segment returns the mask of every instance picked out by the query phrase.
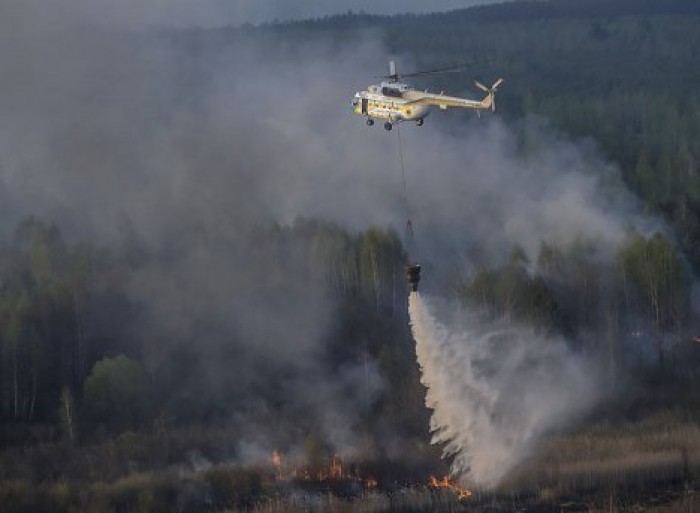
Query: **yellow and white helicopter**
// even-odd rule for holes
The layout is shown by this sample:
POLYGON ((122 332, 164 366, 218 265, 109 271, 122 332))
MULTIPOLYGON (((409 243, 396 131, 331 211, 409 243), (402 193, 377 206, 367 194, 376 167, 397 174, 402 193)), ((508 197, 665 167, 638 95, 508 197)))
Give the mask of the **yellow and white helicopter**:
POLYGON ((462 71, 462 68, 449 68, 424 71, 402 75, 397 74, 395 62, 391 61, 389 65, 389 75, 385 76, 386 80, 377 85, 371 85, 365 90, 355 93, 352 102, 353 113, 367 117, 366 125, 373 125, 375 119, 385 120, 384 126, 386 130, 391 130, 394 124, 405 121, 415 121, 416 125, 421 126, 432 107, 436 106, 443 110, 450 108, 463 108, 481 110, 495 110, 495 92, 503 81, 501 77, 489 88, 475 80, 475 85, 486 93, 486 97, 481 101, 439 94, 416 90, 405 83, 398 81, 403 78, 462 71))

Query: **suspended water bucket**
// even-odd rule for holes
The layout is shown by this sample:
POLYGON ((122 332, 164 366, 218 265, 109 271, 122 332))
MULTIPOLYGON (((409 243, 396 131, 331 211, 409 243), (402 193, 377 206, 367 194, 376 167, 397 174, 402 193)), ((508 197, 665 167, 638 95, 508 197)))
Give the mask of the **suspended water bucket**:
POLYGON ((415 292, 418 290, 418 285, 420 281, 420 276, 421 266, 418 264, 414 264, 407 267, 407 277, 409 285, 412 291, 415 292))

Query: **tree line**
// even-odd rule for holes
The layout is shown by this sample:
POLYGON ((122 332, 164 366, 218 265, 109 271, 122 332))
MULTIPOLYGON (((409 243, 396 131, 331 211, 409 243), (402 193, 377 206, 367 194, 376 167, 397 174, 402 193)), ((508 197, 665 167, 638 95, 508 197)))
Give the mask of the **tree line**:
MULTIPOLYGON (((205 352, 213 352, 217 360, 238 350, 245 341, 223 338, 204 329, 176 343, 163 344, 159 333, 150 331, 148 336, 137 335, 147 327, 142 310, 148 307, 129 295, 121 284, 144 266, 158 264, 163 256, 128 249, 112 250, 65 242, 57 226, 30 218, 18 225, 11 240, 0 248, 0 417, 3 423, 55 425, 59 436, 71 441, 90 436, 98 426, 112 433, 137 428, 166 417, 183 424, 228 419, 240 406, 241 394, 249 393, 233 381, 211 388, 206 375, 215 363, 208 361, 197 363, 205 352)), ((355 235, 333 224, 301 220, 292 227, 273 226, 253 232, 248 240, 252 254, 278 264, 283 273, 294 273, 322 283, 339 319, 325 336, 323 360, 330 370, 352 363, 375 362, 387 385, 361 422, 363 431, 393 423, 398 431, 422 437, 427 425, 406 317, 407 290, 404 275, 404 251, 395 230, 374 228, 355 235)), ((279 383, 269 383, 269 390, 257 390, 253 393, 274 406, 279 383)), ((285 412, 282 404, 276 414, 298 424, 297 412, 285 412)))
MULTIPOLYGON (((430 69, 442 66, 465 65, 468 72, 421 79, 416 86, 475 96, 480 93, 470 86, 474 78, 487 84, 502 76, 507 80, 498 95, 498 115, 512 121, 535 115, 547 119, 554 128, 575 139, 594 140, 606 158, 618 165, 625 183, 643 202, 649 211, 663 216, 673 225, 676 237, 696 273, 700 266, 700 96, 697 90, 697 62, 700 55, 700 7, 692 0, 664 2, 621 0, 610 1, 554 0, 508 2, 443 13, 420 15, 374 16, 354 13, 317 20, 302 21, 239 31, 228 28, 209 36, 219 44, 234 44, 241 38, 261 39, 281 52, 292 52, 315 40, 342 48, 368 29, 379 35, 389 53, 410 61, 416 69, 430 69)), ((460 120, 471 113, 455 114, 460 120)), ((385 63, 377 61, 377 66, 384 70, 385 63)))
MULTIPOLYGON (((673 348, 669 336, 680 346, 689 346, 692 326, 691 303, 692 278, 686 263, 670 239, 658 233, 646 237, 635 233, 618 249, 613 260, 602 259, 593 245, 578 243, 568 247, 542 242, 536 261, 530 262, 519 247, 514 248, 507 263, 497 266, 487 266, 476 270, 460 287, 463 300, 480 308, 493 318, 507 318, 533 326, 547 334, 560 334, 570 338, 577 349, 590 353, 600 352, 601 347, 609 346, 612 352, 629 351, 633 356, 614 354, 612 364, 627 366, 638 364, 636 357, 643 345, 655 348, 656 355, 646 363, 663 367, 665 353, 673 348)), ((698 362, 686 362, 694 367, 698 362)))
MULTIPOLYGON (((115 433, 167 418, 179 423, 197 423, 229 418, 240 406, 240 384, 233 380, 209 389, 206 375, 214 363, 197 365, 204 347, 219 359, 240 347, 235 340, 217 337, 209 331, 196 332, 175 345, 158 345, 158 332, 135 338, 141 328, 138 311, 143 307, 118 286, 143 263, 134 262, 132 255, 66 242, 57 227, 31 218, 18 226, 10 243, 0 247, 0 413, 3 422, 53 424, 63 438, 74 441, 101 426, 115 433), (129 331, 118 328, 131 323, 129 331)), ((692 334, 691 273, 674 243, 659 233, 646 237, 633 233, 612 260, 601 258, 594 245, 581 243, 566 247, 544 242, 534 263, 517 246, 503 265, 484 265, 456 282, 454 292, 489 316, 527 324, 547 333, 565 335, 576 350, 594 352, 609 346, 615 368, 638 365, 663 368, 666 353, 682 346, 692 334), (652 348, 655 356, 640 360, 639 354, 652 348)), ((274 226, 256 231, 250 240, 257 254, 274 254, 285 272, 303 273, 322 282, 336 308, 337 319, 324 337, 324 361, 331 371, 352 363, 375 362, 386 386, 354 427, 368 434, 388 424, 410 438, 426 436, 427 416, 407 322, 406 255, 395 230, 373 228, 355 235, 334 224, 308 220, 289 227, 274 226)), ((279 424, 298 422, 297 411, 287 409, 275 399, 280 381, 254 393, 280 408, 270 414, 288 418, 279 424)), ((683 371, 697 372, 693 358, 684 362, 683 371)), ((151 263, 159 256, 142 257, 151 263)))

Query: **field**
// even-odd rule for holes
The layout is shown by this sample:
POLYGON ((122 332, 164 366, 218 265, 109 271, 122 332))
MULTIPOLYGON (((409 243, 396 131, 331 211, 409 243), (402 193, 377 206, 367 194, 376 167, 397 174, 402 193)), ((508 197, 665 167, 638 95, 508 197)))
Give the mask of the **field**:
MULTIPOLYGON (((700 424, 666 413, 622 426, 597 425, 578 432, 548 438, 538 456, 523 463, 497 490, 472 490, 473 496, 461 499, 452 491, 431 488, 427 480, 394 482, 389 479, 369 482, 369 470, 383 472, 376 462, 348 462, 342 475, 318 478, 298 475, 280 480, 277 476, 271 460, 257 465, 242 465, 223 459, 226 447, 234 444, 236 434, 225 429, 194 429, 146 435, 128 434, 86 447, 47 443, 26 450, 6 451, 1 462, 0 500, 3 512, 50 511, 60 512, 101 511, 157 512, 164 511, 245 511, 253 513, 338 512, 358 513, 426 511, 436 512, 475 511, 609 511, 693 512, 699 501, 695 491, 700 470, 700 424)), ((425 471, 440 469, 436 461, 424 461, 425 471)), ((391 474, 391 463, 384 462, 386 473, 391 474)))

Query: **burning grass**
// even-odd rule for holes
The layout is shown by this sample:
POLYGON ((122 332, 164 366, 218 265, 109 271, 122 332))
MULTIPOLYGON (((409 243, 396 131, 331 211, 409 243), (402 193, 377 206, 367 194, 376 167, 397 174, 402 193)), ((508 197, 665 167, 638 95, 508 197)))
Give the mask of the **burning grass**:
POLYGON ((449 490, 453 491, 456 495, 458 499, 468 499, 473 495, 471 490, 461 487, 455 483, 449 480, 446 475, 442 480, 438 480, 435 476, 431 476, 430 486, 435 489, 442 489, 449 490))
POLYGON ((5 512, 48 511, 69 513, 75 511, 107 512, 218 511, 257 513, 327 513, 432 512, 508 511, 525 508, 529 511, 586 511, 590 513, 643 510, 655 513, 690 513, 700 505, 693 491, 700 472, 700 424, 665 414, 637 423, 614 426, 602 424, 584 431, 550 438, 540 453, 519 467, 497 491, 467 490, 446 478, 428 478, 431 464, 426 459, 420 465, 426 477, 417 477, 414 467, 387 461, 344 460, 330 453, 314 466, 299 456, 295 458, 277 450, 256 466, 233 464, 230 459, 216 460, 215 447, 223 458, 235 444, 238 435, 225 429, 191 430, 150 435, 131 433, 87 447, 46 444, 20 453, 4 454, 0 468, 0 509, 5 512), (23 456, 22 463, 9 464, 11 455, 23 456), (199 459, 189 457, 194 452, 201 455, 199 459))

